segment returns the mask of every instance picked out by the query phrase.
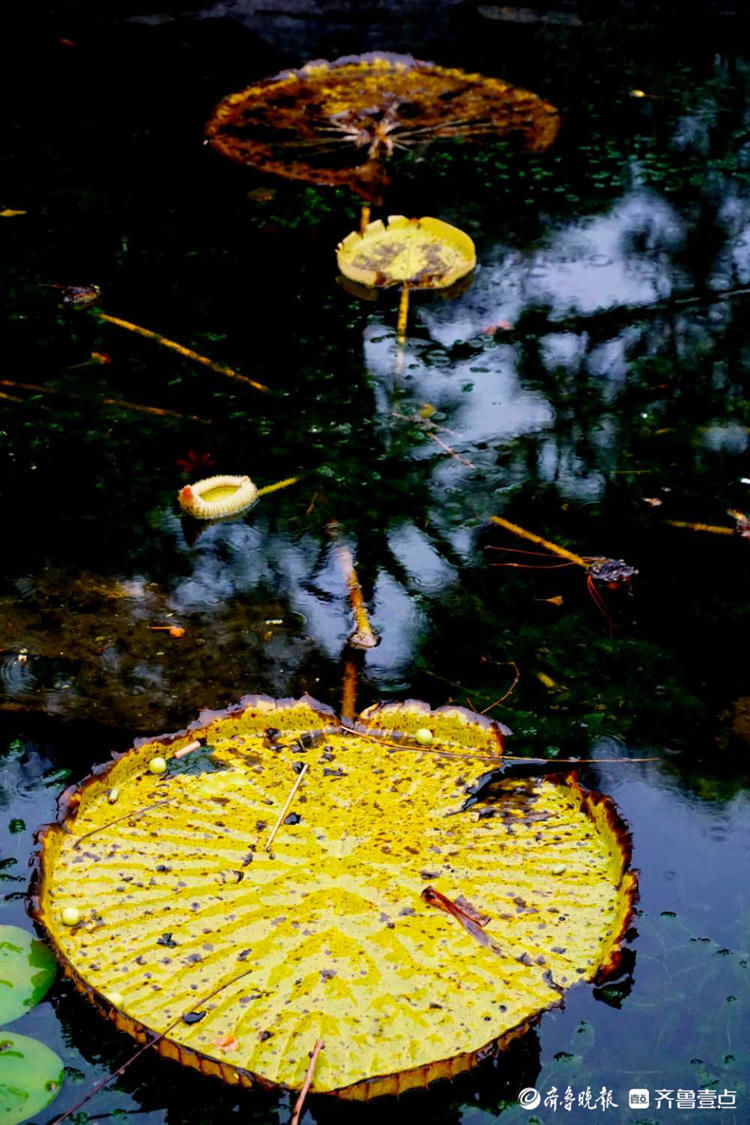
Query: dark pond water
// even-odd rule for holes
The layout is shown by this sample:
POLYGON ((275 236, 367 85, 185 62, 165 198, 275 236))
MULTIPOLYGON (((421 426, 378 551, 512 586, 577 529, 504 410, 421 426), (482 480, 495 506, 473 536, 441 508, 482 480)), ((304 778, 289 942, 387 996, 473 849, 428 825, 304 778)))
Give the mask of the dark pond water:
MULTIPOLYGON (((579 987, 507 1058, 436 1092, 360 1110, 311 1101, 306 1121, 556 1122, 670 1122, 681 1114, 654 1090, 734 1092, 736 1107, 684 1110, 687 1120, 737 1125, 750 1119, 750 912, 747 899, 750 678, 746 653, 750 548, 745 539, 677 528, 670 520, 734 526, 727 510, 750 509, 750 319, 750 70, 732 19, 642 23, 634 13, 572 24, 507 22, 472 6, 347 9, 327 20, 233 4, 183 13, 115 5, 106 13, 69 4, 32 13, 23 40, 35 63, 20 65, 8 104, 0 207, 26 214, 0 218, 4 266, 2 379, 56 391, 0 383, 0 483, 4 520, 0 599, 0 800, 2 920, 25 924, 23 898, 34 829, 54 816, 56 794, 137 734, 180 728, 204 706, 221 707, 249 692, 315 696, 338 707, 350 608, 325 523, 335 518, 353 551, 380 645, 362 659, 358 702, 413 697, 485 708, 508 689, 515 663, 521 680, 495 715, 513 727, 516 754, 656 758, 652 763, 593 767, 586 780, 613 795, 631 827, 642 896, 625 977, 602 989, 579 987), (358 202, 346 193, 272 181, 226 163, 201 145, 203 123, 220 96, 284 66, 377 46, 409 51, 528 86, 561 108, 565 126, 553 151, 531 157, 497 146, 436 148, 397 161, 388 209, 452 220, 475 239, 479 264, 472 286, 456 298, 418 297, 400 372, 393 298, 366 304, 337 284, 333 248, 358 221, 358 202), (178 462, 204 455, 220 472, 247 472, 261 485, 299 474, 301 483, 264 498, 244 518, 196 530, 180 519, 174 494, 190 478, 178 462), (488 565, 526 559, 489 548, 528 546, 489 522, 495 513, 583 554, 623 558, 639 571, 630 596, 606 592, 612 636, 578 568, 546 571, 488 565), (277 392, 264 397, 129 334, 57 305, 55 283, 100 284, 102 307, 239 368, 277 392), (611 1093, 618 1107, 521 1109, 516 1094, 522 1087, 611 1093), (650 1110, 628 1109, 629 1088, 651 1089, 650 1110), (181 641, 147 628, 164 622, 185 626, 181 641)), ((289 1100, 239 1094, 147 1056, 75 1120, 130 1116, 140 1122, 288 1121, 289 1100)), ((64 1092, 40 1121, 50 1121, 133 1050, 62 983, 15 1028, 50 1043, 68 1067, 64 1092)))

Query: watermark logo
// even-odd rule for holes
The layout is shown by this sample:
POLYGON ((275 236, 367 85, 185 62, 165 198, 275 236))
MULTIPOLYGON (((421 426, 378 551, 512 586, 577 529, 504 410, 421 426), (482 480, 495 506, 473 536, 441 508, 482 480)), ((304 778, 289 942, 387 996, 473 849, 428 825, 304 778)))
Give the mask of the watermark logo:
MULTIPOLYGON (((627 1093, 627 1106, 633 1110, 646 1110, 653 1104, 654 1109, 669 1110, 737 1109, 737 1091, 725 1089, 721 1091, 709 1088, 696 1090, 684 1089, 666 1089, 630 1088, 627 1093)), ((532 1087, 523 1088, 519 1093, 518 1101, 521 1108, 530 1111, 540 1106, 554 1113, 571 1114, 573 1108, 602 1112, 618 1108, 615 1092, 604 1086, 597 1093, 589 1087, 576 1091, 569 1086, 564 1089, 553 1086, 544 1092, 532 1087)))
POLYGON ((519 1103, 523 1109, 532 1110, 539 1106, 541 1101, 541 1095, 539 1091, 534 1088, 525 1088, 520 1091, 518 1098, 519 1103))

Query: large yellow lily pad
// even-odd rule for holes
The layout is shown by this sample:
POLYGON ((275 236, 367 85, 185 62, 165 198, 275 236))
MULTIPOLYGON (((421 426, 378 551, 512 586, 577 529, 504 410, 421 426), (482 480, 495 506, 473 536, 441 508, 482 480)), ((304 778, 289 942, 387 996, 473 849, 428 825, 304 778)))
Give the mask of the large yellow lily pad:
POLYGON ((204 714, 189 731, 140 744, 65 794, 58 823, 43 831, 34 911, 67 974, 112 1021, 141 1040, 151 1031, 162 1054, 234 1083, 300 1088, 315 1039, 326 1043, 316 1064, 312 1090, 361 1099, 402 1090, 462 1071, 522 1032, 575 982, 592 980, 612 967, 631 912, 636 877, 629 867, 629 839, 609 798, 582 790, 574 779, 505 781, 501 800, 461 810, 471 783, 501 761, 497 725, 458 708, 430 709, 414 702, 371 709, 359 718, 370 736, 344 731, 333 713, 308 698, 292 702, 251 696, 232 712, 204 714), (473 929, 434 905, 435 892, 449 900, 466 899, 490 921, 473 929), (269 852, 270 835, 304 763, 308 767, 269 852), (214 747, 176 758, 198 736, 214 747), (155 755, 168 759, 166 775, 148 771, 155 755), (427 749, 416 740, 424 727, 435 735, 427 749))
POLYGON ((483 140, 518 134, 528 149, 543 150, 551 144, 560 128, 557 110, 536 95, 497 79, 445 68, 407 56, 379 52, 360 56, 347 56, 331 62, 320 60, 264 80, 221 100, 205 129, 211 146, 231 159, 283 177, 321 184, 347 185, 369 200, 378 201, 388 181, 382 162, 396 150, 441 140, 483 140))
POLYGON ((370 222, 362 232, 353 231, 337 246, 337 262, 342 273, 351 280, 370 287, 386 287, 394 285, 407 285, 411 288, 447 288, 471 272, 476 264, 475 248, 471 238, 459 229, 441 220, 429 217, 410 219, 402 215, 388 216, 387 225, 380 220, 370 222))

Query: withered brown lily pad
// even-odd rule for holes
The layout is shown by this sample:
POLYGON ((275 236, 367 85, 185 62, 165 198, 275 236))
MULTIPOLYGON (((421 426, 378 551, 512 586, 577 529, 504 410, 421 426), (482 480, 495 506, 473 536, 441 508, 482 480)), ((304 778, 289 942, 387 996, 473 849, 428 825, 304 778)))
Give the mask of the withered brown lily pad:
POLYGON ((637 878, 630 868, 629 837, 610 799, 581 788, 574 775, 502 781, 489 816, 481 801, 464 810, 473 782, 502 761, 498 724, 460 708, 431 709, 414 701, 370 708, 351 730, 316 701, 250 697, 227 713, 206 712, 188 731, 141 743, 64 794, 58 822, 43 831, 33 907, 65 971, 104 1014, 137 1039, 155 1033, 158 1052, 231 1083, 300 1089, 315 1042, 326 1043, 316 1063, 312 1089, 358 1100, 400 1091, 466 1070, 522 1033, 572 985, 611 972, 632 910, 637 878), (153 774, 148 765, 156 757, 170 759, 202 738, 224 770, 153 774))
POLYGON ((544 150, 554 141, 560 125, 557 110, 534 94, 502 81, 389 53, 373 53, 360 56, 347 56, 331 62, 317 60, 296 70, 286 71, 226 97, 216 108, 205 130, 211 146, 231 159, 280 176, 323 185, 348 186, 370 202, 380 202, 388 180, 383 161, 397 151, 443 139, 482 140, 518 135, 529 150, 544 150))

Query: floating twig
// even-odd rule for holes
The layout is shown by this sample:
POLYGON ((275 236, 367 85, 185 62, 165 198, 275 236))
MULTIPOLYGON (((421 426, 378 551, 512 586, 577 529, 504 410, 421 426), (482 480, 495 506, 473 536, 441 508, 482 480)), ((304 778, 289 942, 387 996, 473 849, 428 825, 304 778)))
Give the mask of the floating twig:
POLYGON ((543 547, 547 550, 587 570, 589 565, 588 561, 583 557, 572 552, 501 517, 493 515, 491 521, 518 536, 543 547))
POLYGON ((92 309, 90 314, 99 320, 114 325, 152 340, 169 349, 222 375, 250 386, 259 391, 270 392, 269 387, 248 377, 225 364, 217 362, 190 349, 156 332, 120 318, 112 316, 98 309, 92 309))
POLYGON ((509 660, 506 664, 514 669, 514 677, 512 683, 503 695, 488 706, 480 713, 485 714, 493 708, 503 703, 512 693, 520 680, 520 671, 516 663, 509 660))
POLYGON ((698 522, 686 521, 668 520, 667 522, 670 526, 701 532, 705 532, 719 535, 734 536, 736 532, 734 528, 730 528, 722 526, 706 524, 698 522))
POLYGON ((177 759, 181 759, 189 754, 205 745, 205 740, 198 739, 176 751, 172 758, 177 759))
POLYGON ((27 390, 38 393, 53 395, 61 393, 60 391, 46 386, 17 381, 4 378, 0 380, 0 385, 27 390))
POLYGON ((452 457, 468 468, 475 469, 475 465, 455 452, 448 444, 444 442, 434 433, 429 430, 425 430, 426 435, 437 444, 452 457))
POLYGON ((152 406, 109 397, 102 397, 100 401, 105 405, 116 407, 120 409, 143 413, 159 417, 167 417, 195 422, 206 425, 212 425, 214 420, 192 415, 187 415, 170 409, 152 406))
POLYGON ((310 1056, 310 1060, 302 1087, 295 1103, 290 1121, 290 1125, 298 1125, 299 1120, 303 1109, 305 1100, 311 1085, 315 1064, 320 1051, 324 1049, 323 1039, 317 1038, 310 1056))
POLYGON ((342 723, 339 729, 359 737, 372 741, 389 749, 402 752, 429 753, 448 758, 486 760, 494 763, 503 762, 545 762, 565 764, 573 768, 583 764, 599 765, 629 763, 642 763, 659 761, 659 757, 629 757, 594 759, 530 759, 526 756, 519 756, 503 754, 491 754, 479 752, 453 752, 426 746, 406 746, 389 741, 373 733, 359 730, 342 723))
MULTIPOLYGON (((610 637, 613 633, 614 626, 605 602, 596 585, 614 589, 621 586, 629 588, 632 577, 637 574, 637 570, 622 560, 608 558, 603 556, 585 557, 576 554, 503 518, 494 515, 490 517, 492 522, 531 542, 538 544, 567 561, 566 565, 574 564, 582 568, 586 575, 586 583, 590 596, 596 607, 606 620, 610 637)), ((507 563, 499 565, 511 566, 520 564, 507 563)), ((552 569, 551 565, 542 569, 552 569)))
POLYGON ((428 753, 449 758, 483 760, 497 763, 502 757, 501 753, 493 754, 488 754, 480 752, 451 752, 427 746, 406 746, 392 742, 375 734, 342 724, 340 729, 361 738, 369 740, 389 749, 401 752, 428 753))
POLYGON ((296 780, 290 792, 279 816, 272 830, 265 847, 266 852, 270 852, 275 837, 290 807, 304 777, 309 767, 309 763, 305 763, 296 780))
POLYGON ((98 833, 114 825, 123 821, 139 818, 147 812, 153 809, 173 802, 174 798, 167 798, 150 805, 135 810, 97 827, 78 837, 73 846, 74 849, 78 849, 85 840, 98 833))
MULTIPOLYGON (((74 1114, 96 1094, 125 1072, 137 1059, 167 1036, 183 1019, 187 1013, 181 1013, 161 1032, 131 1055, 119 1068, 102 1079, 81 1099, 62 1115, 53 1121, 51 1125, 60 1125, 74 1114)), ((195 1006, 199 1007, 205 1004, 229 986, 256 971, 254 966, 235 975, 196 1002, 195 1006)))

